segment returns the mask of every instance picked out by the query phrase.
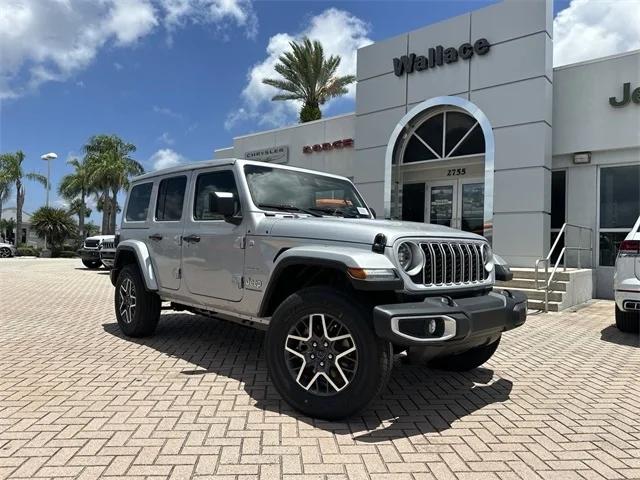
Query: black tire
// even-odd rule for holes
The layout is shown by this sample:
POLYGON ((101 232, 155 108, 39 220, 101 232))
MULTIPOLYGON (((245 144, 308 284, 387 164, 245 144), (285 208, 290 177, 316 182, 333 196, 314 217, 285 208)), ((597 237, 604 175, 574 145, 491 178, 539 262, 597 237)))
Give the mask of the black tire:
POLYGON ((4 247, 0 248, 0 258, 9 258, 13 255, 12 254, 11 250, 7 247, 4 247))
POLYGON ((89 269, 98 269, 100 268, 102 264, 100 260, 88 260, 82 259, 82 262, 85 267, 89 269))
MULTIPOLYGON (((339 420, 350 416, 366 407, 384 388, 390 376, 393 357, 391 344, 375 336, 371 322, 371 312, 349 296, 327 287, 311 287, 292 294, 279 306, 273 315, 266 337, 266 354, 269 371, 273 383, 280 395, 295 409, 308 416, 329 420, 339 420), (316 317, 321 321, 326 318, 330 329, 338 325, 352 337, 344 342, 353 342, 357 359, 355 368, 348 373, 352 375, 347 383, 342 382, 338 391, 319 393, 303 388, 294 375, 290 361, 294 357, 286 351, 287 339, 292 329, 316 313, 325 317, 316 317)), ((335 367, 339 354, 332 358, 328 352, 338 345, 337 341, 326 350, 319 353, 319 357, 336 360, 328 361, 324 371, 337 383, 341 379, 336 373, 335 367)), ((319 389, 321 380, 328 385, 321 377, 313 385, 319 389)), ((346 368, 344 364, 340 366, 340 373, 346 368)), ((306 367, 314 372, 313 367, 306 367)))
POLYGON ((444 370, 461 372, 471 370, 477 368, 482 365, 490 359, 498 348, 501 338, 501 337, 489 344, 476 347, 459 354, 445 356, 436 358, 429 363, 430 367, 444 370))
POLYGON ((119 273, 116 283, 114 303, 116 315, 119 327, 124 334, 131 337, 142 337, 152 335, 159 321, 161 306, 161 300, 156 293, 147 291, 137 266, 129 264, 125 266, 119 273), (131 305, 132 301, 131 294, 135 305, 131 305))
POLYGON ((617 305, 616 305, 615 309, 616 325, 619 330, 626 333, 638 333, 640 330, 640 312, 626 312, 619 309, 617 305))

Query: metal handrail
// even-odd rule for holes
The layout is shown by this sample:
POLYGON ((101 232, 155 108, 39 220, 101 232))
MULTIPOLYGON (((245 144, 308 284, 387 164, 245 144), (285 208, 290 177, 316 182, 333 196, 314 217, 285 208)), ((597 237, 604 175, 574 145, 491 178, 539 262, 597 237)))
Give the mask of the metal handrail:
MULTIPOLYGON (((578 251, 578 268, 581 268, 581 251, 589 251, 593 253, 593 228, 565 222, 558 234, 547 256, 536 260, 535 267, 535 286, 536 290, 540 290, 544 289, 544 311, 548 313, 548 298, 551 284, 561 260, 563 259, 567 250, 578 251), (567 227, 578 228, 578 246, 564 246, 560 252, 550 275, 548 269, 554 252, 562 236, 566 234, 567 227), (582 247, 582 231, 589 231, 589 248, 582 247), (540 289, 539 272, 540 264, 544 263, 545 283, 540 289)), ((566 271, 567 266, 565 261, 563 264, 563 271, 566 271)))

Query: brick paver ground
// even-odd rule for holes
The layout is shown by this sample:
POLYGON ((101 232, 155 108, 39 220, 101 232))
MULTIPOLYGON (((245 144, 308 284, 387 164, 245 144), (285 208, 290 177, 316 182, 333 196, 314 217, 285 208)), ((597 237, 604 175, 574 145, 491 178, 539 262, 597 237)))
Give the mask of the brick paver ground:
POLYGON ((262 350, 264 334, 241 326, 187 314, 164 313, 155 337, 140 341, 121 336, 113 315, 113 291, 106 272, 84 270, 78 260, 4 259, 0 261, 0 478, 185 478, 452 479, 593 479, 640 478, 640 339, 617 331, 613 325, 613 303, 600 300, 574 312, 531 316, 525 326, 505 335, 497 353, 486 367, 467 374, 444 373, 397 362, 389 387, 368 411, 344 424, 315 421, 292 412, 270 385, 262 350))

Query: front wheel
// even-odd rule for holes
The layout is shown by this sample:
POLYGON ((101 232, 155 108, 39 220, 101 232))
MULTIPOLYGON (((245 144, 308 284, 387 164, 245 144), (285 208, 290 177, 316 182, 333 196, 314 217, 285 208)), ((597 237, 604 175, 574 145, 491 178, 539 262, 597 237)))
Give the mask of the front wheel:
POLYGON ((100 260, 87 260, 83 259, 82 262, 85 267, 89 269, 99 269, 101 265, 102 265, 100 260))
POLYGON ((161 305, 161 300, 157 294, 146 290, 143 280, 136 265, 127 265, 120 272, 117 279, 115 289, 115 311, 119 327, 125 335, 132 337, 141 337, 150 335, 154 332, 159 320, 161 305))
POLYGON ((640 312, 626 312, 619 309, 616 304, 615 311, 616 325, 619 330, 623 332, 630 333, 638 333, 640 330, 640 312))
POLYGON ((477 368, 489 360, 493 356, 499 345, 501 337, 498 337, 498 339, 489 344, 476 347, 459 354, 445 356, 437 358, 430 362, 430 366, 440 369, 459 372, 471 370, 477 368))
POLYGON ((4 247, 0 248, 0 258, 8 258, 12 256, 12 254, 11 250, 7 247, 4 247))
POLYGON ((345 418, 361 410, 380 393, 388 380, 392 366, 392 348, 390 343, 375 336, 371 323, 370 313, 351 298, 333 289, 326 287, 311 287, 292 294, 278 308, 272 317, 266 339, 266 355, 270 375, 276 389, 293 408, 311 417, 333 420, 345 418))

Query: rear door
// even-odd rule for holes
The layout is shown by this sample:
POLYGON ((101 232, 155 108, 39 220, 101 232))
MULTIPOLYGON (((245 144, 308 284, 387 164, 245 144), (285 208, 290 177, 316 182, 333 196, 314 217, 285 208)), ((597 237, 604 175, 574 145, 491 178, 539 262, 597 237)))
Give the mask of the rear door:
POLYGON ((183 221, 186 215, 186 201, 189 182, 191 172, 182 172, 178 174, 174 174, 161 177, 157 180, 157 192, 153 206, 153 213, 146 241, 157 277, 161 289, 179 290, 181 281, 181 239, 183 232, 183 221))
POLYGON ((183 275, 186 286, 190 293, 202 296, 236 302, 241 300, 243 295, 242 278, 244 263, 244 251, 245 221, 237 225, 225 221, 220 215, 210 211, 209 194, 215 192, 224 192, 233 193, 237 201, 236 211, 241 214, 240 200, 238 196, 237 180, 233 169, 227 166, 192 172, 192 188, 189 212, 185 221, 182 255, 183 275))

